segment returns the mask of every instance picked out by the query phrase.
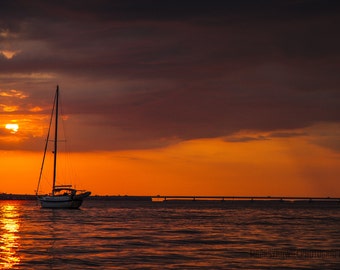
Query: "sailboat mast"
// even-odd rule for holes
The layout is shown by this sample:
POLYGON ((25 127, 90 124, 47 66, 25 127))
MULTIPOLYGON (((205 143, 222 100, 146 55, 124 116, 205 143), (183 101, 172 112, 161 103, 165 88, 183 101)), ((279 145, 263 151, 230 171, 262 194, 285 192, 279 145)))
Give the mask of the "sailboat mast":
POLYGON ((59 111, 58 113, 59 93, 59 86, 57 85, 55 97, 55 107, 56 105, 55 112, 55 127, 54 146, 54 158, 53 177, 53 184, 52 195, 54 195, 56 182, 57 166, 57 155, 58 137, 58 119, 59 111))

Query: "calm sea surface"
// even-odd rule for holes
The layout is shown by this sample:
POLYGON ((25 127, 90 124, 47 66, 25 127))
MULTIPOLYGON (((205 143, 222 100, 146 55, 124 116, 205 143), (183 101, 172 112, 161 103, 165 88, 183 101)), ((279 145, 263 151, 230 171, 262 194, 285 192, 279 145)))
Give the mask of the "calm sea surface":
POLYGON ((54 210, 42 209, 33 201, 0 201, 0 269, 340 269, 340 203, 241 202, 237 201, 227 202, 133 202, 93 201, 87 200, 80 210, 54 210))

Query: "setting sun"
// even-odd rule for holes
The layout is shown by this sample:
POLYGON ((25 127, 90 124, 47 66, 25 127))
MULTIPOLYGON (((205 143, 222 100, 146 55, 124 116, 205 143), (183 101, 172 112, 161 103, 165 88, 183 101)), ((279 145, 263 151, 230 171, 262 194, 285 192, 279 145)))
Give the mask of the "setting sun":
POLYGON ((18 129, 19 129, 19 125, 18 124, 10 123, 11 124, 6 124, 5 127, 6 129, 11 130, 9 131, 13 134, 17 133, 18 129))

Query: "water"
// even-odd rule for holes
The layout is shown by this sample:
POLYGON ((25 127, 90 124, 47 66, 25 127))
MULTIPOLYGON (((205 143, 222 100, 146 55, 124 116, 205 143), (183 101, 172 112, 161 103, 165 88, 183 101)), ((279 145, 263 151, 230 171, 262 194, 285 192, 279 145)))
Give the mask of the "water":
POLYGON ((85 201, 81 210, 58 210, 40 209, 34 201, 0 201, 0 269, 7 269, 340 269, 340 203, 334 203, 243 202, 176 202, 156 203, 146 202, 85 201))

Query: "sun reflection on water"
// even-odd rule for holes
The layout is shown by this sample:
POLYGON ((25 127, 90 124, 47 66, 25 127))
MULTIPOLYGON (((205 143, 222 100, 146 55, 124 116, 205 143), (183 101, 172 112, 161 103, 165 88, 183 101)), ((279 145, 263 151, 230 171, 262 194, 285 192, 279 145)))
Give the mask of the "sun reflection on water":
POLYGON ((16 251, 19 246, 19 238, 18 234, 19 230, 18 213, 17 208, 13 205, 5 205, 1 207, 0 214, 0 264, 0 269, 12 269, 16 265, 20 263, 20 258, 16 251))

